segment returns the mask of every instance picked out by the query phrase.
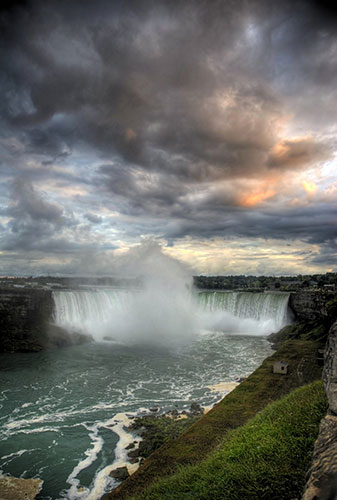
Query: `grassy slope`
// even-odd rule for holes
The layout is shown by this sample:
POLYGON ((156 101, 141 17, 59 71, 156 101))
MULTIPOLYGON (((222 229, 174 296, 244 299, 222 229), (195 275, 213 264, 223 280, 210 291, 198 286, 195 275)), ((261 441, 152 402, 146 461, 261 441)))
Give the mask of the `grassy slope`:
POLYGON ((320 378, 322 367, 316 364, 316 350, 323 345, 311 341, 293 340, 287 342, 275 353, 264 361, 260 367, 233 391, 180 437, 165 444, 151 455, 140 469, 113 491, 103 498, 108 499, 123 499, 139 493, 159 478, 173 473, 182 465, 195 464, 201 461, 221 443, 229 431, 238 427, 245 423, 268 404, 304 384, 320 378), (286 360, 289 364, 289 372, 288 376, 273 374, 272 369, 273 363, 277 360, 286 360))
POLYGON ((160 481, 149 488, 135 500, 259 500, 287 500, 300 496, 305 482, 305 474, 311 462, 313 443, 317 436, 320 420, 326 414, 327 403, 321 382, 315 382, 294 391, 280 400, 269 405, 258 415, 241 428, 231 432, 220 449, 198 465, 184 468, 169 478, 160 481))

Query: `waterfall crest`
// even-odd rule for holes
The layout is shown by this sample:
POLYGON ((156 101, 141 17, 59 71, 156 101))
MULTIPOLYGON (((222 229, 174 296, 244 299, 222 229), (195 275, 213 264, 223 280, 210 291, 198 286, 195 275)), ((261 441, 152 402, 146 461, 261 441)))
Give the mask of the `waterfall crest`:
POLYGON ((287 318, 289 294, 285 293, 263 293, 241 292, 199 292, 200 303, 209 311, 224 310, 239 318, 250 318, 258 320, 275 319, 275 321, 282 324, 287 318))
POLYGON ((53 291, 53 296, 55 305, 54 318, 55 323, 70 330, 81 331, 95 335, 95 332, 103 327, 108 325, 114 314, 127 309, 129 298, 131 291, 106 289, 92 289, 88 290, 53 291))
POLYGON ((250 334, 266 334, 279 330, 286 324, 291 321, 288 315, 288 306, 289 294, 283 293, 225 292, 220 291, 210 292, 199 292, 199 301, 205 312, 204 318, 206 322, 206 327, 211 329, 245 333, 250 334))
POLYGON ((56 324, 68 329, 92 334, 97 341, 108 335, 119 341, 129 341, 138 335, 138 341, 159 339, 167 341, 173 338, 182 338, 200 330, 259 335, 267 334, 280 329, 288 322, 288 304, 289 294, 277 293, 264 293, 205 291, 193 295, 185 290, 178 297, 173 293, 153 294, 148 291, 99 288, 95 289, 60 291, 53 291, 55 306, 54 320, 56 324))

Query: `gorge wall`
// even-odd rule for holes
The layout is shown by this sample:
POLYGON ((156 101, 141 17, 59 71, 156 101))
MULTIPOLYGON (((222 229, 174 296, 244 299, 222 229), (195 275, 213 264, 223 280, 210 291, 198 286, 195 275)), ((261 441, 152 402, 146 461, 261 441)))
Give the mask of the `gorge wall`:
POLYGON ((0 289, 0 333, 1 337, 0 348, 0 352, 13 352, 17 351, 22 352, 38 351, 46 347, 47 343, 46 332, 46 326, 53 313, 53 305, 52 292, 48 290, 34 289, 0 289))
POLYGON ((54 302, 51 290, 39 289, 9 288, 11 289, 0 289, 0 352, 36 352, 49 348, 58 347, 86 342, 92 340, 87 336, 77 333, 70 334, 66 331, 52 324, 52 320, 54 308, 54 302))
POLYGON ((306 289, 300 291, 291 293, 289 300, 289 306, 294 313, 297 319, 301 321, 313 321, 328 318, 332 314, 331 308, 333 305, 333 301, 337 299, 337 291, 313 290, 304 290, 306 289))

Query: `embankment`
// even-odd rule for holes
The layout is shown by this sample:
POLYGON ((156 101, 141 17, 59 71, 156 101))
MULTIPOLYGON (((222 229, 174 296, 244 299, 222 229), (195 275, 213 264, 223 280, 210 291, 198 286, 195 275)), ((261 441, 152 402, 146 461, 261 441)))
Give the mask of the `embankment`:
POLYGON ((196 464, 202 460, 222 442, 230 431, 243 425, 268 404, 287 394, 294 389, 302 385, 321 378, 322 367, 317 361, 317 349, 323 344, 310 341, 294 340, 287 342, 275 353, 264 361, 260 367, 209 412, 205 415, 180 437, 165 444, 146 459, 142 467, 115 490, 105 496, 103 500, 112 499, 125 499, 141 493, 148 486, 159 479, 170 475, 182 466, 196 464), (288 362, 289 366, 288 376, 273 373, 273 366, 275 362, 280 360, 288 362))

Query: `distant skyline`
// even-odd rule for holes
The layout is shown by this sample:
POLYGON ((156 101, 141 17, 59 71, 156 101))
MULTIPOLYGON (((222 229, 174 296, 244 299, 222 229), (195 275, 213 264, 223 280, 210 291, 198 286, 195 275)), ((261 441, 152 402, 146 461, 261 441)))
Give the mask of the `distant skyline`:
POLYGON ((54 274, 111 275, 127 251, 148 239, 160 244, 163 252, 191 266, 195 274, 244 274, 271 275, 323 273, 337 270, 337 15, 328 2, 259 0, 113 1, 25 0, 9 3, 0 12, 1 94, 0 113, 0 275, 54 274))

